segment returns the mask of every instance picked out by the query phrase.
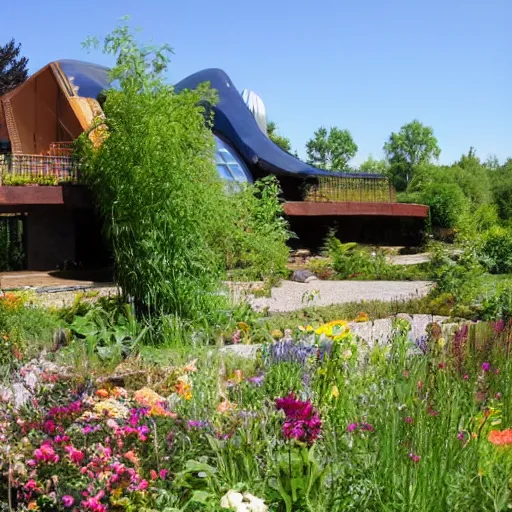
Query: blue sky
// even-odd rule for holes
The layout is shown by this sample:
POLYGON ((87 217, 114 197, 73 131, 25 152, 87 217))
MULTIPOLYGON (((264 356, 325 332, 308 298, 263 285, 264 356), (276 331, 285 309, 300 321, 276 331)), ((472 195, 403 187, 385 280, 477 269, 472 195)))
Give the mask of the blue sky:
POLYGON ((30 72, 35 71, 50 61, 61 58, 83 59, 107 65, 112 61, 100 54, 86 54, 80 44, 89 35, 103 36, 111 30, 122 15, 130 15, 132 25, 143 29, 141 37, 159 43, 168 42, 176 51, 169 72, 169 81, 174 82, 205 67, 219 67, 225 70, 239 89, 250 88, 262 97, 270 117, 303 157, 305 142, 320 125, 349 128, 359 148, 354 165, 371 155, 380 158, 384 141, 404 124, 415 118, 433 127, 442 149, 440 162, 450 164, 473 145, 482 159, 493 153, 502 161, 512 155, 511 44, 512 0, 315 0, 260 0, 253 2, 238 0, 112 0, 77 2, 50 0, 23 0, 2 6, 2 44, 12 37, 22 44, 23 52, 30 60, 30 72))

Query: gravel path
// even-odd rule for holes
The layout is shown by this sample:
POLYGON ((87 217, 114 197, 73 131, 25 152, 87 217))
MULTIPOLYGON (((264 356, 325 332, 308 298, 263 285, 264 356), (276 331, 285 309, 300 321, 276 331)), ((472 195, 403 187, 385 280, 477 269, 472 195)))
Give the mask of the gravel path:
POLYGON ((268 307, 269 312, 284 312, 302 309, 307 306, 322 306, 352 302, 376 300, 389 301, 421 297, 427 294, 433 284, 426 281, 324 281, 316 280, 309 283, 298 283, 284 280, 280 286, 272 289, 271 297, 252 297, 248 299, 256 310, 262 310, 268 307))

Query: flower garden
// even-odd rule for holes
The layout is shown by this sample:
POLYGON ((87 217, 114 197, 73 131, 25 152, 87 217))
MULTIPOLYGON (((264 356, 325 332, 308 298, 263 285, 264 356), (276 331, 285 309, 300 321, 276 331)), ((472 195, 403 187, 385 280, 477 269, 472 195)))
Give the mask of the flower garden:
MULTIPOLYGON (((346 321, 337 320, 319 325, 292 326, 284 332, 275 332, 249 357, 242 357, 232 350, 208 345, 171 348, 140 346, 115 367, 88 366, 85 371, 69 361, 70 346, 58 345, 27 361, 14 328, 2 335, 2 368, 8 368, 0 392, 0 510, 81 511, 223 511, 253 512, 276 511, 502 511, 512 507, 512 391, 510 367, 511 325, 505 321, 462 324, 450 333, 434 322, 425 338, 411 340, 409 322, 396 317, 391 339, 370 345, 352 333, 346 321)), ((10 293, 1 301, 4 315, 31 309, 18 296, 10 293)), ((254 325, 242 322, 232 330, 234 343, 247 341, 254 325)), ((357 320, 369 320, 362 313, 357 320)))

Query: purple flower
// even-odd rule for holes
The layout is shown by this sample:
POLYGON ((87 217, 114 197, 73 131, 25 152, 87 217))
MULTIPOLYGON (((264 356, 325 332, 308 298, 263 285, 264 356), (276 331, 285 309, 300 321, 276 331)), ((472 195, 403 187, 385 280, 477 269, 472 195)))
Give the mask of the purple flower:
POLYGON ((358 426, 359 426, 358 423, 351 423, 347 426, 347 430, 350 434, 351 433, 357 430, 358 426))
POLYGON ((73 497, 68 495, 64 495, 62 498, 62 500, 64 507, 68 508, 72 507, 74 503, 74 499, 73 497))
POLYGON ((425 335, 416 339, 415 343, 418 348, 423 354, 427 354, 429 350, 428 341, 427 336, 425 335))
POLYGON ((257 386, 259 386, 263 384, 264 380, 264 375, 258 375, 260 376, 255 376, 247 379, 247 383, 248 382, 257 386))
POLYGON ((361 428, 362 431, 372 432, 374 431, 374 427, 371 424, 367 423, 363 423, 360 428, 361 428))
POLYGON ((193 420, 189 420, 187 423, 188 427, 191 428, 203 428, 208 426, 208 423, 205 421, 193 420))
POLYGON ((489 362, 484 362, 482 365, 482 370, 485 372, 489 372, 491 368, 491 366, 489 362))
POLYGON ((500 319, 494 323, 493 327, 496 333, 498 333, 498 334, 504 331, 505 329, 505 323, 503 319, 500 319))

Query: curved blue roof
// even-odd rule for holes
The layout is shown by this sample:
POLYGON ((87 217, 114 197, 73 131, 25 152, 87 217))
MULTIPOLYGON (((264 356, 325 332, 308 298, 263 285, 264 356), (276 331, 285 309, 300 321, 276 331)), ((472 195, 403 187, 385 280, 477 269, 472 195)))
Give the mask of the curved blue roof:
POLYGON ((175 90, 194 89, 201 83, 208 82, 218 93, 218 103, 213 106, 214 116, 214 131, 230 142, 249 165, 257 167, 263 172, 279 175, 318 176, 339 176, 373 178, 382 178, 382 175, 361 173, 341 173, 318 169, 304 162, 283 150, 271 141, 259 128, 252 114, 244 102, 240 94, 228 76, 223 70, 214 68, 201 71, 190 76, 181 81, 175 86, 175 90))
POLYGON ((61 69, 66 76, 71 85, 78 88, 76 94, 79 96, 97 99, 100 93, 104 90, 110 88, 109 73, 109 69, 106 67, 86 62, 75 60, 64 60, 57 61, 61 69))

